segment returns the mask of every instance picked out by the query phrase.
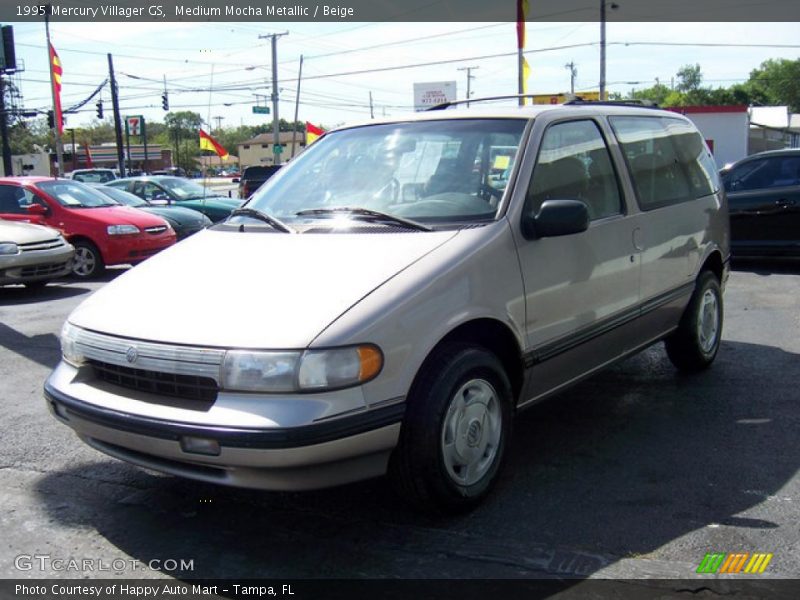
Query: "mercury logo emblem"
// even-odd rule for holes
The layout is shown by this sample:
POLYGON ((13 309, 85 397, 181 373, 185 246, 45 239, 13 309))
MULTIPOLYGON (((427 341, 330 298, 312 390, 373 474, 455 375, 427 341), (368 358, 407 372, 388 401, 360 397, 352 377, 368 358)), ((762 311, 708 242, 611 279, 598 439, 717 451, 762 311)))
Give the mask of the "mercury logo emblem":
POLYGON ((129 363, 135 363, 138 357, 138 352, 135 346, 130 346, 127 350, 125 355, 126 359, 129 363))

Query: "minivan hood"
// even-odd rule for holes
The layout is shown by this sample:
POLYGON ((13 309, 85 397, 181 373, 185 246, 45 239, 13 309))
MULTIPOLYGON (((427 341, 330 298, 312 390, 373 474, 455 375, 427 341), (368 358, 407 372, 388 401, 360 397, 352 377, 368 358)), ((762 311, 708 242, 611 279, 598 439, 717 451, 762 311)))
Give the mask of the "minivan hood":
POLYGON ((321 233, 293 234, 204 230, 181 243, 161 252, 115 279, 82 303, 69 317, 70 323, 95 331, 136 339, 212 347, 292 349, 307 347, 324 328, 388 279, 457 235, 457 231, 359 234, 321 233))

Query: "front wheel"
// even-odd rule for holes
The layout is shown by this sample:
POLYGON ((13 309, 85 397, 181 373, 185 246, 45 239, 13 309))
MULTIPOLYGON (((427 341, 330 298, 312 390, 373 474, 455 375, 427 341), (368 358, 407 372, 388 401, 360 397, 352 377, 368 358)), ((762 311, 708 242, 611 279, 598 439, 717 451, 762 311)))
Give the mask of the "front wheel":
POLYGON ((75 248, 72 270, 74 276, 81 279, 88 279, 96 277, 102 274, 105 270, 105 266, 101 255, 97 247, 92 243, 88 241, 78 241, 73 244, 75 248))
POLYGON ((511 433, 513 408, 511 386, 502 364, 494 354, 479 346, 452 344, 439 350, 427 360, 412 386, 398 445, 390 463, 390 476, 400 493, 413 505, 427 512, 443 513, 464 511, 474 507, 487 495, 497 478, 511 433))
POLYGON ((695 291, 682 317, 678 328, 665 342, 668 357, 677 369, 687 372, 697 372, 709 367, 714 360, 718 351, 721 339, 723 320, 723 301, 720 285, 716 276, 711 271, 704 271, 698 278, 695 291))

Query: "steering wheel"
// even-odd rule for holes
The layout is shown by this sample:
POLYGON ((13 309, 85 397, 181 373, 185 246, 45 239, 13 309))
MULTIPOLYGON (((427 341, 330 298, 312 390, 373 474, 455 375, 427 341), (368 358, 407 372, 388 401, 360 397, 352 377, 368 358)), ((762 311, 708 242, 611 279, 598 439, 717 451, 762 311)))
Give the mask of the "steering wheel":
POLYGON ((399 181, 396 177, 391 177, 391 179, 372 196, 376 198, 381 198, 387 190, 389 190, 390 196, 390 201, 393 203, 397 202, 400 194, 401 185, 399 181))
POLYGON ((485 183, 480 184, 479 192, 482 197, 488 201, 492 197, 496 197, 498 201, 502 198, 505 189, 499 189, 485 183))

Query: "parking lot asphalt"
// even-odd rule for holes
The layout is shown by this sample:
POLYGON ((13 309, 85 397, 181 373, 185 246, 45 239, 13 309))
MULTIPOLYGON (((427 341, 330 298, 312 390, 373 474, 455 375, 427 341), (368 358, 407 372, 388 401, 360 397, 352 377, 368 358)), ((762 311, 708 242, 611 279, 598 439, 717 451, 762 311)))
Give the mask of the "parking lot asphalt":
MULTIPOLYGON (((47 413, 41 384, 59 359, 58 330, 72 308, 121 271, 113 268, 101 282, 58 282, 37 293, 21 288, 0 288, 0 397, 3 431, 0 437, 0 521, 0 577, 228 577, 337 578, 692 577, 707 552, 769 552, 775 554, 764 577, 800 576, 800 435, 800 263, 747 263, 735 265, 725 294, 726 310, 722 347, 713 369, 695 376, 678 376, 658 345, 521 414, 516 422, 509 463, 489 501, 468 515, 438 520, 409 511, 384 479, 307 493, 272 493, 224 488, 146 472, 91 450, 47 413), (20 567, 19 555, 46 555, 52 559, 87 558, 114 568, 99 573, 20 567), (194 561, 190 567, 163 572, 139 569, 153 559, 194 561)), ((142 312, 158 310, 158 297, 142 298, 142 312)))

